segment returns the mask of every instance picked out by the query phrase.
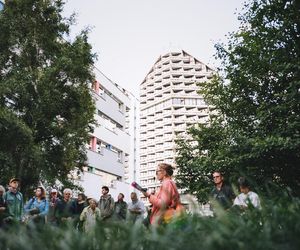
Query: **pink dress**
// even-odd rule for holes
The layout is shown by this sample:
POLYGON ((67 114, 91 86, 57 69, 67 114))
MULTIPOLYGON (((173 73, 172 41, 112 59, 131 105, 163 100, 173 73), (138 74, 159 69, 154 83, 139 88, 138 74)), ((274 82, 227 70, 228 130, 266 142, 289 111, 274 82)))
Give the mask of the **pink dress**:
POLYGON ((150 218, 150 223, 152 224, 159 223, 159 221, 161 217, 168 208, 175 208, 178 202, 180 202, 180 198, 176 185, 171 179, 172 178, 165 178, 162 182, 162 184, 160 188, 156 193, 155 195, 150 195, 149 200, 149 202, 153 205, 150 218))

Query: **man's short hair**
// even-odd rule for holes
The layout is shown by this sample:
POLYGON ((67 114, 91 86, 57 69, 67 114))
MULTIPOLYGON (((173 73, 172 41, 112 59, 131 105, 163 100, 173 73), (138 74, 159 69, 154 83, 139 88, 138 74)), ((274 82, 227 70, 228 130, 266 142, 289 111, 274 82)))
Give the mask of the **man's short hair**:
POLYGON ((239 177, 238 182, 239 186, 243 188, 249 188, 250 186, 249 182, 248 181, 245 177, 239 177))
POLYGON ((72 196, 72 190, 68 188, 66 188, 63 190, 63 194, 68 193, 70 193, 72 196))
POLYGON ((105 191, 109 192, 109 188, 106 186, 102 186, 102 189, 107 190, 105 191))
POLYGON ((222 176, 223 177, 224 176, 222 171, 218 170, 214 170, 212 173, 213 176, 213 173, 219 173, 221 177, 222 176))

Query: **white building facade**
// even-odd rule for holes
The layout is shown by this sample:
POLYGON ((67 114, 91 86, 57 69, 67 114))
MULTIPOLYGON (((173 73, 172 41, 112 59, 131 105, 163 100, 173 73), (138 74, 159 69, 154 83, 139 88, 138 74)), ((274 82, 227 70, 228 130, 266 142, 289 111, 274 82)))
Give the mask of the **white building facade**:
POLYGON ((202 96, 197 93, 199 89, 196 83, 200 83, 208 80, 212 78, 213 70, 209 67, 184 51, 165 54, 158 59, 140 86, 140 174, 139 181, 142 186, 152 190, 154 190, 160 185, 156 179, 155 170, 158 163, 164 162, 169 163, 175 166, 175 149, 176 145, 175 140, 180 137, 185 137, 188 126, 198 123, 207 123, 209 118, 210 108, 204 101, 202 96))
POLYGON ((96 110, 95 119, 97 123, 91 136, 87 151, 88 165, 80 175, 74 178, 78 184, 84 188, 84 193, 89 197, 99 199, 102 186, 109 186, 111 196, 116 200, 119 193, 124 193, 126 202, 130 200, 130 192, 132 189, 129 182, 135 180, 135 171, 137 162, 135 138, 136 120, 136 103, 133 95, 118 85, 114 83, 109 79, 100 71, 96 69, 95 72, 96 76, 96 80, 91 87, 92 91, 92 95, 95 102, 96 110))

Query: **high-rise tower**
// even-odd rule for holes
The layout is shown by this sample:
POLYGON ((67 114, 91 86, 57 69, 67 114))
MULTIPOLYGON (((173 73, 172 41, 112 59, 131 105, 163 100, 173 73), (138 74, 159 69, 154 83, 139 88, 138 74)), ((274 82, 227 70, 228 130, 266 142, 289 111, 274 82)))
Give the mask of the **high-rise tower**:
POLYGON ((160 56, 143 81, 140 86, 140 181, 141 185, 150 189, 155 189, 159 184, 155 177, 155 170, 158 163, 163 162, 175 164, 175 139, 186 135, 187 128, 193 124, 198 123, 207 123, 210 107, 204 102, 203 97, 197 93, 198 87, 196 83, 204 82, 212 77, 213 70, 209 67, 184 51, 179 52, 173 52, 160 56))

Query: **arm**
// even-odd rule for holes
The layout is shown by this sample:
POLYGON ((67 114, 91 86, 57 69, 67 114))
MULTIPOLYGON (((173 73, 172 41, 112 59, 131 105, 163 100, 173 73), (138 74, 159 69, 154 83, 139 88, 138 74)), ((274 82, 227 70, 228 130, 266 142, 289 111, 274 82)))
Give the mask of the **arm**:
POLYGON ((49 208, 49 203, 45 198, 44 203, 44 207, 43 211, 38 215, 42 216, 46 216, 48 214, 49 208))
POLYGON ((81 214, 80 215, 80 221, 82 221, 86 220, 87 215, 86 217, 87 208, 84 208, 81 214))
POLYGON ((113 214, 115 205, 114 199, 111 197, 110 202, 110 207, 108 216, 111 216, 113 214))
POLYGON ((24 209, 26 213, 29 213, 30 209, 32 209, 32 205, 34 201, 34 198, 32 198, 25 204, 24 209))
POLYGON ((164 181, 158 194, 156 195, 148 195, 149 199, 149 202, 159 209, 163 209, 167 207, 171 204, 172 200, 172 197, 174 193, 174 189, 172 184, 171 181, 164 181))

